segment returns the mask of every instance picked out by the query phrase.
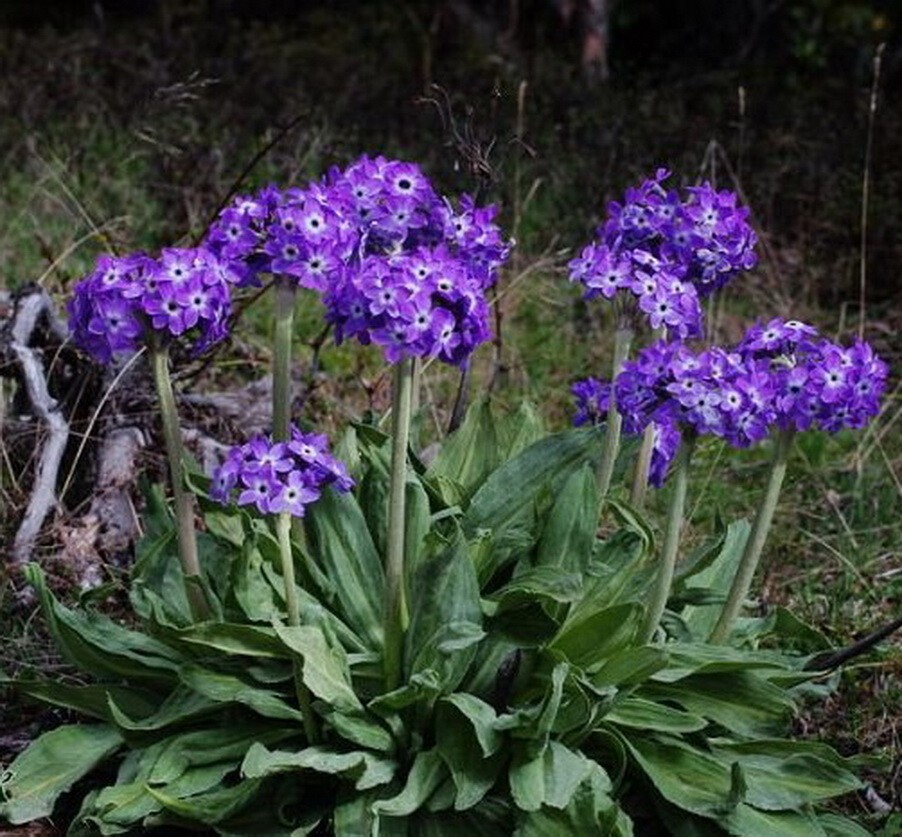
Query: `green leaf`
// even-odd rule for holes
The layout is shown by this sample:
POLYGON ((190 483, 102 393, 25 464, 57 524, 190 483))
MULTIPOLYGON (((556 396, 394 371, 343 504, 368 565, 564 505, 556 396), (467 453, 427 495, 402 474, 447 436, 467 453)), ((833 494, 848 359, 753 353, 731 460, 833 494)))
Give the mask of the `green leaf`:
POLYGON ((436 747, 450 771, 455 789, 453 808, 459 811, 468 809, 479 803, 492 787, 501 771, 505 754, 499 751, 500 741, 496 741, 497 733, 485 724, 489 717, 485 710, 492 707, 478 708, 477 699, 467 695, 457 695, 458 701, 445 701, 439 703, 436 715, 436 747), (459 701, 477 714, 481 735, 477 735, 475 727, 467 715, 456 709, 459 701))
POLYGON ((647 646, 640 647, 628 646, 610 655, 600 669, 592 675, 591 682, 598 688, 609 686, 627 687, 639 684, 667 666, 669 659, 669 653, 662 648, 647 646))
POLYGON ((708 723, 702 718, 656 702, 631 697, 616 702, 612 709, 604 715, 604 720, 619 726, 676 733, 692 732, 704 729, 708 723))
MULTIPOLYGON (((622 736, 632 757, 647 776, 656 790, 668 801, 679 808, 704 816, 717 816, 730 808, 731 775, 728 769, 716 759, 677 739, 671 738, 663 739, 630 734, 622 736)), ((769 832, 762 832, 760 837, 769 832)))
MULTIPOLYGON (((870 833, 855 822, 845 817, 830 813, 820 813, 818 819, 828 837, 873 837, 870 833)), ((877 837, 890 837, 894 834, 902 833, 902 814, 892 814, 882 830, 878 832, 877 837), (893 818, 897 821, 892 822, 893 818)))
POLYGON ((488 560, 476 567, 480 580, 485 582, 508 560, 513 549, 522 548, 533 540, 535 523, 535 503, 541 491, 550 490, 556 493, 574 470, 579 468, 597 449, 600 433, 593 429, 576 429, 553 435, 536 442, 502 465, 487 478, 474 495, 462 521, 463 530, 468 540, 474 539, 481 530, 491 530, 494 546, 488 560))
POLYGON ((712 753, 725 761, 733 760, 741 765, 748 781, 748 790, 745 801, 757 808, 768 810, 792 810, 858 790, 862 787, 861 781, 844 767, 840 758, 829 747, 815 743, 812 748, 805 742, 776 740, 744 743, 713 742, 712 753))
POLYGON ((422 561, 426 554, 425 543, 431 527, 430 503, 427 493, 420 482, 409 478, 405 484, 405 570, 409 585, 414 579, 422 561))
POLYGON ((122 709, 111 694, 108 699, 109 710, 113 721, 123 732, 127 739, 132 740, 134 733, 153 733, 166 728, 198 719, 221 710, 221 704, 184 686, 177 686, 154 713, 135 720, 122 709))
POLYGON ((218 623, 203 623, 173 632, 172 637, 178 641, 201 648, 206 648, 221 652, 226 655, 242 655, 261 658, 288 659, 289 655, 271 628, 246 624, 218 623))
POLYGON ((447 437, 435 459, 426 472, 426 478, 441 476, 452 481, 464 489, 466 496, 471 495, 497 466, 497 443, 495 425, 488 396, 473 402, 468 409, 464 421, 456 431, 447 437))
POLYGON ((263 717, 295 721, 302 721, 303 717, 300 712, 289 705, 274 691, 250 685, 233 675, 212 671, 196 665, 186 665, 180 671, 180 677, 183 683, 191 689, 212 700, 221 703, 237 703, 249 707, 263 717))
POLYGON ((566 834, 575 837, 632 837, 633 831, 631 821, 610 796, 611 784, 603 770, 596 763, 590 763, 589 774, 576 790, 567 806, 562 809, 554 809, 547 806, 527 813, 522 817, 513 837, 561 837, 566 834))
POLYGON ((360 508, 352 494, 344 494, 327 489, 317 503, 311 505, 305 518, 305 523, 311 535, 311 549, 326 577, 335 581, 336 612, 361 638, 366 639, 370 647, 377 649, 382 645, 382 623, 385 581, 383 567, 360 508))
POLYGON ((108 722, 113 720, 108 703, 108 696, 113 698, 120 706, 126 707, 129 713, 137 717, 146 717, 154 712, 159 703, 159 695, 153 692, 109 684, 100 684, 78 685, 39 679, 24 679, 7 681, 0 677, 0 686, 8 685, 17 692, 48 704, 65 708, 108 722))
POLYGON ((562 654, 573 664, 591 673, 599 671, 612 655, 633 644, 639 629, 643 613, 642 606, 632 603, 625 603, 596 610, 592 602, 587 602, 576 606, 549 647, 562 654))
MULTIPOLYGON (((704 562, 704 570, 685 575, 696 586, 705 587, 712 593, 726 596, 737 570, 751 527, 746 519, 733 522, 728 526, 720 548, 713 560, 704 562)), ((694 636, 702 641, 707 640, 718 618, 721 609, 719 605, 695 606, 684 607, 682 615, 684 621, 694 636)))
POLYGON ((395 743, 390 733, 374 719, 359 713, 347 714, 337 711, 332 711, 323 709, 323 714, 328 723, 342 738, 352 743, 369 749, 387 752, 392 752, 395 748, 395 743))
POLYGON ((113 755, 123 743, 121 735, 115 728, 105 725, 66 725, 43 734, 14 759, 0 778, 0 816, 15 825, 50 816, 58 798, 105 759, 113 755))
POLYGON ((781 732, 786 718, 793 709, 793 702, 784 690, 747 671, 712 673, 692 675, 672 684, 649 682, 641 687, 637 695, 654 700, 673 702, 681 706, 687 711, 714 721, 735 734, 751 737, 766 736, 781 732))
POLYGON ((503 743, 503 738, 498 729, 498 717, 494 708, 482 700, 470 694, 462 693, 455 693, 443 698, 439 705, 439 711, 444 707, 452 708, 468 721, 483 756, 489 757, 498 752, 503 743))
POLYGON ((521 402, 518 407, 500 419, 496 424, 496 431, 498 446, 498 460, 501 464, 511 459, 528 447, 542 438, 545 434, 544 424, 540 414, 533 405, 527 402, 521 402))
POLYGON ((582 468, 574 471, 565 481, 555 499, 537 546, 535 562, 538 566, 557 568, 565 572, 583 574, 588 568, 595 539, 599 504, 595 474, 586 463, 582 468))
POLYGON ((362 710, 362 705, 356 695, 350 680, 350 674, 344 664, 341 654, 329 646, 325 636, 320 628, 313 626, 292 627, 276 625, 275 630, 285 646, 302 658, 302 676, 304 683, 314 695, 339 711, 350 712, 362 710))
POLYGON ((739 804, 733 812, 717 819, 729 833, 738 837, 793 837, 826 837, 826 833, 813 813, 796 812, 769 812, 761 811, 747 804, 739 804))
POLYGON ((394 797, 374 803, 372 807, 373 813, 380 816, 397 817, 405 817, 422 807, 433 793, 450 774, 437 748, 417 754, 402 790, 394 797))
POLYGON ((536 754, 534 746, 535 742, 519 741, 515 743, 509 774, 511 793, 518 808, 525 811, 537 811, 544 805, 559 809, 565 808, 570 802, 580 784, 588 777, 592 765, 581 753, 574 752, 559 742, 551 740, 536 754))
POLYGON ((165 790, 157 790, 148 786, 148 792, 166 810, 177 815, 180 819, 212 826, 230 818, 250 804, 260 789, 260 782, 256 780, 249 780, 227 787, 218 787, 207 792, 184 797, 174 796, 165 790))
POLYGON ((147 686, 164 686, 175 682, 178 670, 184 658, 167 645, 139 632, 128 630, 102 615, 70 610, 59 603, 46 587, 42 571, 34 564, 26 566, 26 576, 38 594, 47 623, 61 651, 82 670, 94 676, 137 681, 147 686))
POLYGON ((481 626, 482 617, 476 575, 462 541, 458 536, 447 549, 426 561, 417 576, 411 596, 412 608, 410 624, 406 635, 405 650, 405 668, 408 678, 429 669, 438 672, 443 691, 450 692, 456 688, 465 674, 475 654, 474 646, 484 635, 481 626))
POLYGON ((582 577, 578 573, 566 572, 552 566, 540 566, 524 570, 490 596, 489 600, 497 604, 497 611, 512 610, 538 602, 550 604, 572 602, 579 598, 582 592, 582 577))
POLYGON ((322 746, 308 747, 298 752, 271 751, 261 744, 255 743, 250 747, 241 767, 242 775, 249 778, 261 778, 287 772, 306 770, 340 776, 353 782, 356 789, 361 791, 386 784, 393 780, 398 764, 392 760, 363 751, 341 752, 322 746))

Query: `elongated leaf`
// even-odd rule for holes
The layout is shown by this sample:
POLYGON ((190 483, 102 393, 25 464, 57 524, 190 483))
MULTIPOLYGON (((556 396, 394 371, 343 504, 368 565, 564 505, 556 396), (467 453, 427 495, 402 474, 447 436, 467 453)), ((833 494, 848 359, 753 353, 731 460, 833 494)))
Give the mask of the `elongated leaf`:
POLYGON ((766 736, 781 732, 785 719, 794 707, 786 692, 750 672, 740 671, 714 674, 691 675, 674 684, 654 683, 650 682, 642 686, 636 696, 673 702, 690 712, 716 722, 732 732, 749 737, 766 736))
POLYGON ((520 452, 541 439, 545 434, 544 424, 540 414, 533 405, 527 402, 521 402, 516 409, 504 416, 496 422, 496 431, 499 462, 503 463, 517 456, 520 452))
POLYGON ((448 696, 441 701, 441 706, 451 707, 464 718, 468 721, 483 756, 490 757, 498 751, 503 743, 503 737, 499 731, 498 717, 494 708, 477 697, 464 693, 455 693, 448 696))
POLYGON ((432 464, 427 470, 426 478, 441 476, 451 480, 464 489, 465 494, 468 498, 485 480, 498 464, 496 429, 488 397, 473 402, 468 409, 464 421, 459 428, 446 439, 432 464))
POLYGON ((524 814, 513 837, 562 837, 568 835, 583 837, 595 836, 602 837, 632 837, 633 831, 631 821, 610 796, 611 783, 598 764, 591 763, 588 776, 577 789, 567 806, 561 809, 546 807, 524 814))
POLYGON ((67 725, 43 734, 14 759, 0 779, 0 816, 13 825, 20 824, 51 815, 57 798, 122 746, 122 737, 115 728, 105 725, 67 725))
POLYGON ((654 647, 639 647, 629 646, 611 654, 603 665, 591 678, 594 685, 600 688, 607 686, 631 686, 642 682, 667 666, 669 659, 668 650, 654 647))
POLYGON ((496 603, 499 611, 511 610, 538 602, 550 604, 572 602, 579 598, 582 592, 582 581, 579 573, 567 572, 551 566, 540 566, 525 570, 491 595, 490 600, 496 603))
POLYGON ((148 786, 148 791, 159 804, 168 811, 177 815, 180 819, 211 826, 231 817, 248 805, 258 793, 261 783, 256 780, 247 780, 226 788, 216 788, 200 794, 184 797, 172 795, 167 789, 157 790, 148 786))
POLYGON ((251 686, 236 676, 212 671, 195 665, 187 665, 180 670, 180 678, 185 685, 204 696, 220 703, 237 703, 249 707, 263 717, 296 721, 302 721, 301 713, 286 703, 276 692, 256 686, 251 686))
POLYGON ((436 747, 450 771, 455 789, 453 808, 459 811, 471 808, 482 800, 495 783, 501 771, 505 754, 496 751, 486 754, 472 724, 466 715, 460 713, 453 703, 441 703, 436 718, 436 747))
POLYGON ((616 703, 612 709, 604 715, 604 720, 619 726, 675 733, 692 732, 704 729, 708 723, 702 718, 663 704, 637 698, 627 698, 616 703))
MULTIPOLYGON (((153 692, 107 684, 77 685, 38 679, 22 679, 13 681, 8 681, 8 685, 17 692, 48 704, 73 710, 104 721, 113 722, 108 703, 108 696, 115 700, 118 705, 125 707, 133 717, 146 717, 154 712, 159 703, 159 695, 153 692)), ((6 686, 7 681, 0 679, 0 685, 6 686)))
POLYGON ((491 530, 494 545, 491 554, 485 562, 476 567, 481 581, 488 580, 506 561, 514 548, 522 548, 534 538, 536 500, 543 489, 557 492, 572 472, 581 466, 597 448, 600 434, 594 430, 576 429, 550 436, 533 444, 495 470, 475 493, 462 520, 463 530, 468 540, 476 537, 480 530, 491 530))
POLYGON ((862 787, 861 781, 843 766, 839 757, 825 745, 807 746, 807 742, 794 742, 777 740, 745 743, 715 743, 713 754, 727 762, 734 761, 740 764, 748 779, 747 803, 766 810, 791 810, 857 790, 862 787))
MULTIPOLYGON (((708 562, 704 569, 689 576, 693 585, 707 588, 711 592, 726 595, 734 577, 751 527, 747 520, 737 520, 728 526, 720 549, 713 561, 708 562)), ((694 637, 702 641, 707 639, 717 620, 721 608, 717 606, 689 606, 683 609, 682 618, 691 631, 694 637)))
POLYGON ((550 645, 552 649, 566 656, 569 661, 591 673, 599 670, 611 656, 633 643, 639 628, 643 611, 640 605, 629 603, 621 604, 597 610, 589 603, 581 603, 574 610, 550 645))
POLYGON ((379 816, 398 817, 408 816, 425 804, 431 795, 448 776, 448 769, 436 748, 428 751, 418 753, 412 766, 402 789, 396 796, 374 803, 371 810, 379 816))
POLYGON ((452 545, 423 564, 413 587, 411 621, 406 635, 405 654, 405 668, 409 677, 429 669, 438 672, 443 691, 453 692, 466 672, 475 653, 475 645, 483 636, 478 585, 474 570, 461 539, 457 537, 452 545))
POLYGON ((229 623, 202 623, 173 633, 173 638, 190 646, 211 649, 229 655, 241 655, 266 658, 286 659, 290 656, 271 628, 253 625, 229 623))
POLYGON ((511 793, 518 808, 524 811, 538 811, 543 805, 558 809, 565 808, 570 802, 580 784, 590 775, 591 763, 581 754, 573 751, 557 741, 551 741, 536 754, 532 742, 523 741, 515 743, 509 774, 511 793))
POLYGON ((384 592, 384 571, 362 512, 353 495, 326 490, 320 500, 311 506, 305 519, 311 536, 312 551, 326 577, 335 580, 336 612, 351 628, 373 648, 380 649, 382 642, 382 623, 384 592))
POLYGON ((558 568, 564 572, 581 574, 588 570, 595 538, 598 510, 598 494, 596 480, 591 468, 587 464, 574 472, 564 481, 551 509, 537 547, 535 561, 538 566, 558 568))
POLYGON ((60 604, 46 588, 42 571, 35 565, 29 565, 26 569, 27 578, 39 595, 43 612, 52 633, 63 653, 84 671, 93 675, 115 679, 125 678, 149 686, 163 686, 176 682, 178 668, 185 659, 168 646, 142 633, 126 629, 104 616, 71 610, 60 604))
POLYGON ((826 837, 826 833, 813 813, 791 812, 767 812, 759 810, 747 804, 740 804, 736 809, 718 820, 728 833, 737 837, 760 837, 764 835, 776 837, 826 837))
POLYGON ((216 701, 183 686, 177 686, 152 714, 136 719, 130 716, 125 708, 120 706, 112 694, 108 699, 108 707, 113 721, 131 741, 129 733, 155 732, 173 726, 195 720, 221 710, 221 705, 216 701))
POLYGON ((632 757, 660 794, 673 805, 701 816, 718 817, 730 808, 729 800, 731 788, 730 771, 716 759, 676 739, 663 739, 643 736, 623 735, 624 740, 632 757))
POLYGON ((430 529, 431 519, 429 498, 423 486, 418 480, 408 479, 405 485, 405 569, 409 586, 416 576, 422 561, 426 556, 426 539, 430 529))
POLYGON ((339 711, 352 712, 362 710, 362 705, 356 695, 350 680, 350 674, 343 664, 340 654, 335 652, 329 645, 321 629, 314 626, 304 626, 298 627, 276 626, 276 633, 289 649, 300 656, 303 660, 302 671, 303 681, 313 694, 339 711))
POLYGON ((252 744, 241 766, 242 775, 250 778, 261 778, 281 773, 303 770, 341 776, 353 782, 356 789, 360 791, 387 784, 393 779, 398 767, 395 761, 363 751, 340 752, 324 747, 308 747, 298 752, 271 751, 261 744, 252 744))

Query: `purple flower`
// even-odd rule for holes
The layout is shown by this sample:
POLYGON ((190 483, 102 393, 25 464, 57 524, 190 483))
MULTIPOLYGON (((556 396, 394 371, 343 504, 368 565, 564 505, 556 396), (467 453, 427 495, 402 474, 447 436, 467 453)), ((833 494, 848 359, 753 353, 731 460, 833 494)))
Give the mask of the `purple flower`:
POLYGON ((199 353, 226 336, 231 308, 229 285, 223 275, 222 262, 206 248, 165 249, 158 260, 141 254, 119 258, 108 256, 99 258, 93 271, 76 285, 69 306, 70 329, 75 343, 104 364, 117 354, 136 351, 154 332, 166 339, 184 336, 189 339, 195 352, 199 353))
MULTIPOLYGON (((575 383, 570 387, 578 407, 573 419, 574 426, 582 426, 588 424, 598 425, 606 421, 612 387, 610 382, 588 377, 575 383)), ((665 416, 660 420, 651 421, 654 433, 651 462, 649 468, 649 482, 656 487, 661 487, 664 483, 669 467, 675 456, 680 444, 680 432, 677 422, 665 416)))
POLYGON ((337 491, 348 492, 354 485, 344 464, 337 460, 330 454, 327 436, 304 433, 292 426, 290 441, 273 443, 267 436, 256 436, 243 445, 230 448, 224 461, 213 474, 210 497, 223 504, 253 505, 261 514, 287 512, 294 516, 303 517, 306 507, 317 500, 326 486, 333 485, 337 491))
POLYGON ((831 432, 846 428, 861 429, 879 412, 880 400, 886 386, 888 367, 873 351, 868 343, 858 340, 850 347, 844 347, 820 337, 814 328, 801 322, 773 319, 765 325, 757 324, 749 330, 737 348, 770 382, 777 421, 780 426, 804 429, 815 426, 831 432))
POLYGON ((578 257, 569 263, 570 280, 585 285, 587 299, 598 295, 622 301, 624 313, 634 317, 640 312, 646 314, 653 329, 665 328, 671 337, 687 338, 701 334, 702 313, 699 298, 726 284, 741 271, 754 267, 756 236, 747 222, 748 210, 737 205, 737 195, 727 191, 717 192, 708 184, 686 189, 684 196, 664 186, 670 172, 660 168, 654 177, 627 191, 624 202, 609 203, 607 220, 598 231, 598 240, 587 246, 578 257))

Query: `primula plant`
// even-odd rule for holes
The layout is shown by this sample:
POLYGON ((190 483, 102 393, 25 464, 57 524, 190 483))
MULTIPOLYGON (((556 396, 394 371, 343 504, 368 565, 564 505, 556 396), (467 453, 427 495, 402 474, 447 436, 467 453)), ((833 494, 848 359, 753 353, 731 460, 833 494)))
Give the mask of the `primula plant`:
POLYGON ((161 258, 106 259, 78 288, 70 310, 75 339, 101 362, 149 346, 161 392, 177 524, 159 488, 151 491, 129 592, 135 620, 129 628, 93 611, 66 608, 51 594, 38 567, 27 569, 53 637, 85 679, 59 682, 26 672, 10 684, 22 694, 92 718, 45 733, 11 763, 0 781, 0 815, 15 825, 50 815, 66 790, 80 796, 70 836, 129 834, 154 825, 237 835, 368 837, 626 837, 630 835, 856 837, 867 832, 830 809, 830 800, 860 788, 854 764, 824 744, 785 738, 798 697, 821 693, 809 668, 827 641, 782 609, 761 618, 742 614, 771 522, 795 432, 863 427, 876 412, 888 370, 863 341, 843 348, 796 321, 754 325, 736 346, 693 346, 703 324, 699 300, 754 264, 755 237, 734 195, 704 186, 668 191, 663 170, 611 208, 599 238, 571 266, 573 278, 617 306, 614 377, 579 382, 575 428, 548 434, 528 404, 502 415, 480 399, 427 464, 408 446, 416 363, 433 361, 461 367, 490 335, 487 293, 510 251, 490 208, 439 198, 417 165, 366 157, 304 189, 268 189, 236 200, 216 220, 201 251, 165 251, 161 258), (270 277, 280 297, 274 352, 273 433, 230 449, 214 475, 199 475, 183 461, 165 350, 172 339, 189 339, 200 350, 223 334, 229 291, 270 277), (337 339, 377 345, 394 369, 390 436, 370 424, 352 424, 331 449, 327 438, 291 422, 290 369, 294 288, 316 289, 337 339), (681 543, 693 448, 708 435, 738 447, 771 443, 774 458, 764 501, 754 522, 735 520, 689 556, 681 543), (661 546, 640 508, 647 485, 671 484, 661 546), (617 480, 620 427, 641 441, 624 503, 617 480), (647 345, 630 360, 629 350, 647 316, 647 345))

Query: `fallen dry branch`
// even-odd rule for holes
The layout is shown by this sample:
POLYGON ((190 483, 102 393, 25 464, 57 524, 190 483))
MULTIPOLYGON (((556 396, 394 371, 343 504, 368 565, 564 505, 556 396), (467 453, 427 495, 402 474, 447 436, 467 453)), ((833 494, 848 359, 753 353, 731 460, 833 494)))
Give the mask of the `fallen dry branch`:
POLYGON ((34 544, 49 513, 57 505, 56 486, 61 461, 69 436, 69 427, 60 410, 60 405, 50 394, 40 350, 33 347, 32 341, 39 327, 46 325, 54 337, 63 342, 66 338, 66 328, 56 315, 50 298, 42 288, 34 287, 27 290, 17 298, 12 322, 9 331, 8 347, 17 362, 22 382, 34 415, 46 424, 47 436, 39 457, 30 498, 14 539, 11 554, 12 563, 21 565, 30 559, 34 544))

